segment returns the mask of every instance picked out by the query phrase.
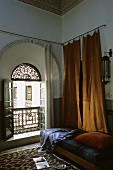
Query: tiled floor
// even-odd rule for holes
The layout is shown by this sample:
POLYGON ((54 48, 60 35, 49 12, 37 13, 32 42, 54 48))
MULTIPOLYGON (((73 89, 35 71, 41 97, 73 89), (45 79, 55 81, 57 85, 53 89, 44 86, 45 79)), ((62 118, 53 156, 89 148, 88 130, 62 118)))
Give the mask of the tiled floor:
POLYGON ((32 132, 24 133, 21 134, 13 135, 14 136, 6 141, 10 141, 24 138, 34 136, 40 135, 40 131, 36 131, 32 132))
MULTIPOLYGON (((30 137, 31 137, 35 136, 40 135, 40 131, 36 131, 32 132, 24 133, 16 135, 15 135, 11 138, 8 140, 6 141, 11 141, 25 138, 30 137)), ((1 152, 0 154, 12 152, 20 150, 28 149, 33 148, 41 145, 39 144, 41 143, 36 142, 38 143, 35 143, 28 145, 23 146, 11 149, 6 150, 1 152)))
POLYGON ((1 154, 13 152, 22 150, 27 149, 34 148, 40 146, 40 143, 34 143, 36 144, 32 144, 19 147, 7 150, 4 151, 0 153, 1 154))

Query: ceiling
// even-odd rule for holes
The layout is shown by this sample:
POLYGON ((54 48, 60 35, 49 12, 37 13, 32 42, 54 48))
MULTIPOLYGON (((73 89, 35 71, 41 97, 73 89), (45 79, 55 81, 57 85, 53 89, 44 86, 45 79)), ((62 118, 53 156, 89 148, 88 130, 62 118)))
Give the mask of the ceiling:
POLYGON ((83 1, 85 0, 18 0, 24 3, 26 3, 33 6, 40 8, 53 13, 57 14, 61 16, 63 15, 79 4, 83 1))

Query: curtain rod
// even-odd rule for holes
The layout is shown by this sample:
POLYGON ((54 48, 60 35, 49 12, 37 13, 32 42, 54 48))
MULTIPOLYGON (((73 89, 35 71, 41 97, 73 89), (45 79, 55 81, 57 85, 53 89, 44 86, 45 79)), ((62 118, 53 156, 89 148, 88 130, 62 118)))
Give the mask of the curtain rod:
POLYGON ((68 42, 78 38, 93 31, 98 29, 102 27, 103 27, 107 26, 105 25, 106 24, 102 25, 93 29, 82 34, 78 36, 67 41, 62 44, 63 46, 65 43, 69 43, 68 42))
POLYGON ((1 33, 7 34, 19 37, 28 38, 36 40, 43 41, 48 43, 52 43, 62 45, 62 43, 51 41, 46 40, 42 39, 40 39, 28 36, 20 34, 15 33, 2 30, 0 30, 1 33))
POLYGON ((88 33, 100 28, 105 26, 107 25, 102 25, 100 26, 95 28, 89 31, 78 36, 67 41, 63 43, 56 42, 52 41, 44 40, 45 39, 40 39, 28 36, 27 36, 20 34, 15 33, 2 30, 0 30, 1 33, 7 34, 19 37, 28 38, 36 40, 43 41, 48 43, 52 43, 56 44, 63 45, 68 42, 80 37, 88 33))

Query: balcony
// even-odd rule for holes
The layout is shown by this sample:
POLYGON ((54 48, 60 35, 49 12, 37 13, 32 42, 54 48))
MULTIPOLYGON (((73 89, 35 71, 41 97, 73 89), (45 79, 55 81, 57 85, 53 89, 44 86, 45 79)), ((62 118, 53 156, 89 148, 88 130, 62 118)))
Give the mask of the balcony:
POLYGON ((13 110, 13 114, 14 130, 14 134, 19 134, 29 132, 37 131, 41 129, 44 129, 45 127, 45 119, 44 108, 42 107, 31 107, 29 108, 14 108, 13 110))

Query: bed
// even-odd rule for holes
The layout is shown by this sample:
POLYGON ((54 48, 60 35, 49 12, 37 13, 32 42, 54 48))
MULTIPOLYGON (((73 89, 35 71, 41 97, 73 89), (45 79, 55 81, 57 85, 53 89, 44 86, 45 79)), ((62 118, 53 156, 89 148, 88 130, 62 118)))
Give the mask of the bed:
POLYGON ((44 149, 49 151, 57 155, 67 159, 67 160, 72 162, 78 164, 86 169, 91 170, 111 170, 109 169, 113 168, 113 138, 111 135, 98 132, 89 132, 82 130, 78 129, 64 128, 50 128, 52 129, 48 129, 42 130, 40 132, 40 140, 42 147, 41 146, 42 151, 44 149))

